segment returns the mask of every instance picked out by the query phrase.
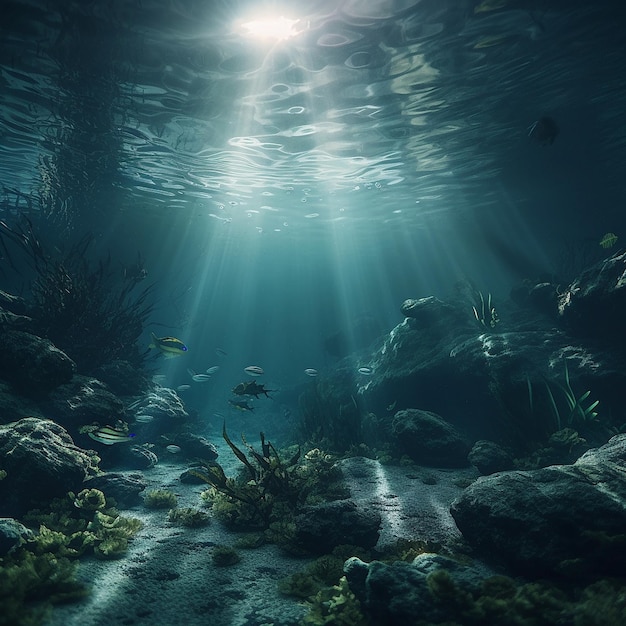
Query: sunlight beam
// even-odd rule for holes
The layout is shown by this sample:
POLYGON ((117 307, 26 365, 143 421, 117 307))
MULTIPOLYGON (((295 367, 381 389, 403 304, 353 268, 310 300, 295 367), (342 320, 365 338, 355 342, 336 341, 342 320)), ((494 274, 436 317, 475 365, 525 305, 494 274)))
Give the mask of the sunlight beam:
POLYGON ((239 31, 245 36, 262 40, 283 41, 291 38, 306 30, 302 27, 301 20, 291 19, 283 16, 277 17, 267 17, 246 21, 239 22, 239 31))

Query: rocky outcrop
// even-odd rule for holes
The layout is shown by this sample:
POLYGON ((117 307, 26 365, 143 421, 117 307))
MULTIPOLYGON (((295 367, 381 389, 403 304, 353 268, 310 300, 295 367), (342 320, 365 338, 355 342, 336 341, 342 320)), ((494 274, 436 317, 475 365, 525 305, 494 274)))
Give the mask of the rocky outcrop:
POLYGON ((52 393, 45 404, 45 408, 49 414, 54 416, 55 420, 67 428, 76 429, 83 425, 87 425, 96 422, 103 426, 108 424, 113 426, 118 419, 122 419, 124 415, 124 406, 120 399, 112 393, 104 383, 93 377, 76 375, 70 383, 61 386, 52 393))
POLYGON ((501 562, 516 572, 531 576, 550 574, 589 576, 623 573, 626 551, 625 533, 626 525, 626 433, 613 437, 605 446, 585 452, 573 465, 559 465, 531 471, 505 472, 477 479, 452 505, 451 512, 460 531, 479 556, 501 562))
POLYGON ((35 536, 34 532, 26 527, 17 520, 12 518, 0 518, 0 558, 4 556, 21 545, 27 540, 35 536))
POLYGON ((97 489, 103 492, 107 498, 113 498, 118 506, 126 508, 134 506, 142 502, 140 493, 146 488, 147 484, 142 474, 136 473, 131 473, 103 472, 86 479, 83 486, 86 489, 97 489))
POLYGON ((473 446, 468 456, 469 462, 483 475, 488 475, 497 472, 513 469, 514 465, 513 458, 503 447, 492 441, 486 440, 479 440, 473 446))
POLYGON ((0 426, 0 465, 7 475, 0 483, 0 515, 16 515, 36 506, 42 502, 47 503, 53 498, 65 496, 71 490, 80 490, 83 480, 95 470, 98 458, 93 452, 83 450, 76 446, 70 436, 64 428, 52 421, 31 417, 27 417, 18 421, 0 426))
POLYGON ((462 467, 468 465, 467 458, 470 448, 457 431, 441 417, 432 412, 414 409, 408 409, 395 413, 392 424, 392 433, 398 448, 418 464, 439 467, 462 467))
POLYGON ((379 513, 359 507, 352 500, 340 500, 308 507, 295 517, 294 521, 296 529, 295 543, 308 552, 315 554, 328 554, 336 547, 343 544, 357 545, 366 548, 372 547, 377 544, 381 522, 381 517, 379 513))
POLYGON ((558 315, 570 332, 582 337, 591 337, 603 341, 609 341, 612 347, 624 351, 626 347, 626 336, 624 332, 624 323, 626 308, 626 252, 622 252, 600 262, 586 270, 561 293, 558 300, 558 315))
POLYGON ((446 577, 442 581, 448 588, 457 587, 465 593, 476 591, 484 579, 492 574, 488 569, 477 563, 470 566, 437 554, 426 553, 418 556, 411 563, 399 561, 389 564, 376 561, 365 563, 356 557, 349 558, 344 565, 344 571, 351 590, 355 595, 375 624, 397 625, 414 624, 417 617, 425 623, 442 623, 455 618, 455 607, 443 598, 438 599, 434 593, 436 576, 442 573, 446 577))
POLYGON ((27 397, 38 398, 44 397, 59 386, 70 381, 76 369, 74 362, 63 352, 57 348, 48 340, 20 330, 2 329, 2 341, 3 347, 0 351, 0 378, 9 382, 20 393, 27 397))

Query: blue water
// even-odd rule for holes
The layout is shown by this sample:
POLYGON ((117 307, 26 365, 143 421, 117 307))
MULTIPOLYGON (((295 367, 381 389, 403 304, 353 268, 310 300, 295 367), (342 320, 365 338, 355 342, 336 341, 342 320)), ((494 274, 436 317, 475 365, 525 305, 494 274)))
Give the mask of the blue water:
MULTIPOLYGON (((383 334, 403 319, 399 307, 406 298, 450 295, 459 279, 503 300, 522 278, 573 277, 582 257, 599 256, 598 240, 609 231, 626 238, 623 175, 626 154, 623 10, 620 2, 482 2, 459 0, 336 0, 286 3, 104 0, 51 3, 34 0, 3 3, 0 31, 0 217, 11 224, 27 216, 50 248, 63 251, 88 231, 97 237, 90 251, 94 261, 109 255, 119 272, 141 259, 154 288, 155 309, 141 341, 147 347, 151 333, 177 336, 190 347, 184 358, 151 364, 169 387, 189 383, 188 368, 200 373, 217 364, 222 368, 211 380, 188 391, 189 403, 202 413, 229 412, 226 400, 248 364, 264 367, 267 387, 283 390, 306 382, 305 367, 323 371, 337 361, 323 343, 336 332, 354 333, 356 321, 367 317, 383 334), (283 40, 254 38, 243 33, 242 23, 282 15, 294 20, 294 36, 283 40), (528 136, 528 128, 544 114, 556 119, 560 132, 554 144, 543 146, 528 136)), ((4 289, 26 292, 29 275, 13 273, 3 257, 4 289)))

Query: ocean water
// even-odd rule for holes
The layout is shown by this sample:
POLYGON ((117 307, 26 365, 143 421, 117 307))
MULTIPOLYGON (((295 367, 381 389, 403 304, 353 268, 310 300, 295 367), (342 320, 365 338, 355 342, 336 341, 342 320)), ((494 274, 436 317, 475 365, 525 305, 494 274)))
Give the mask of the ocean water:
MULTIPOLYGON (((613 0, 502 0, 294 0, 289 2, 228 0, 6 0, 0 12, 0 220, 14 229, 30 223, 45 249, 61 256, 89 232, 94 238, 85 255, 95 264, 104 258, 118 277, 139 267, 146 272, 133 294, 150 284, 153 309, 137 344, 146 350, 152 334, 177 337, 190 348, 180 359, 150 359, 151 372, 166 387, 192 386, 180 394, 219 434, 222 420, 254 432, 259 427, 227 404, 232 386, 248 378, 242 369, 255 364, 265 370, 264 384, 277 393, 274 406, 255 401, 268 426, 284 436, 285 420, 298 412, 287 391, 311 383, 304 370, 331 371, 339 356, 330 349, 341 335, 341 356, 354 354, 404 320, 399 307, 406 298, 450 297, 461 282, 503 300, 523 279, 568 282, 588 263, 608 255, 598 244, 609 231, 626 241, 626 163, 624 4, 613 0), (548 115, 560 129, 553 143, 538 141, 532 125, 548 115), (190 375, 219 367, 208 382, 194 383, 190 375)), ((32 278, 28 265, 0 250, 0 290, 26 295, 32 278)))

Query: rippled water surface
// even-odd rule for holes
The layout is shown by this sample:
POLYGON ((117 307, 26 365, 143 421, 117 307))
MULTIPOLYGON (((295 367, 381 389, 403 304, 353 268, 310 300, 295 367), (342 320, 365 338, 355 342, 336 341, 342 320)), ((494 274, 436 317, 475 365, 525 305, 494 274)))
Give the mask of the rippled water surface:
POLYGON ((405 298, 446 290, 461 276, 495 285, 521 278, 512 249, 531 262, 528 272, 555 271, 563 239, 597 238, 624 225, 625 87, 622 3, 542 0, 319 0, 291 2, 168 0, 60 1, 28 0, 3 3, 0 46, 0 177, 3 217, 44 216, 61 244, 62 233, 94 230, 108 248, 128 261, 140 252, 172 296, 182 329, 221 307, 224 327, 234 311, 279 312, 292 321, 316 311, 339 325, 339 311, 382 310, 383 326, 397 321, 399 303, 405 298), (553 145, 541 145, 528 135, 531 124, 548 114, 561 129, 553 145), (253 37, 249 23, 280 16, 291 19, 291 32, 284 38, 268 37, 269 23, 253 37))

